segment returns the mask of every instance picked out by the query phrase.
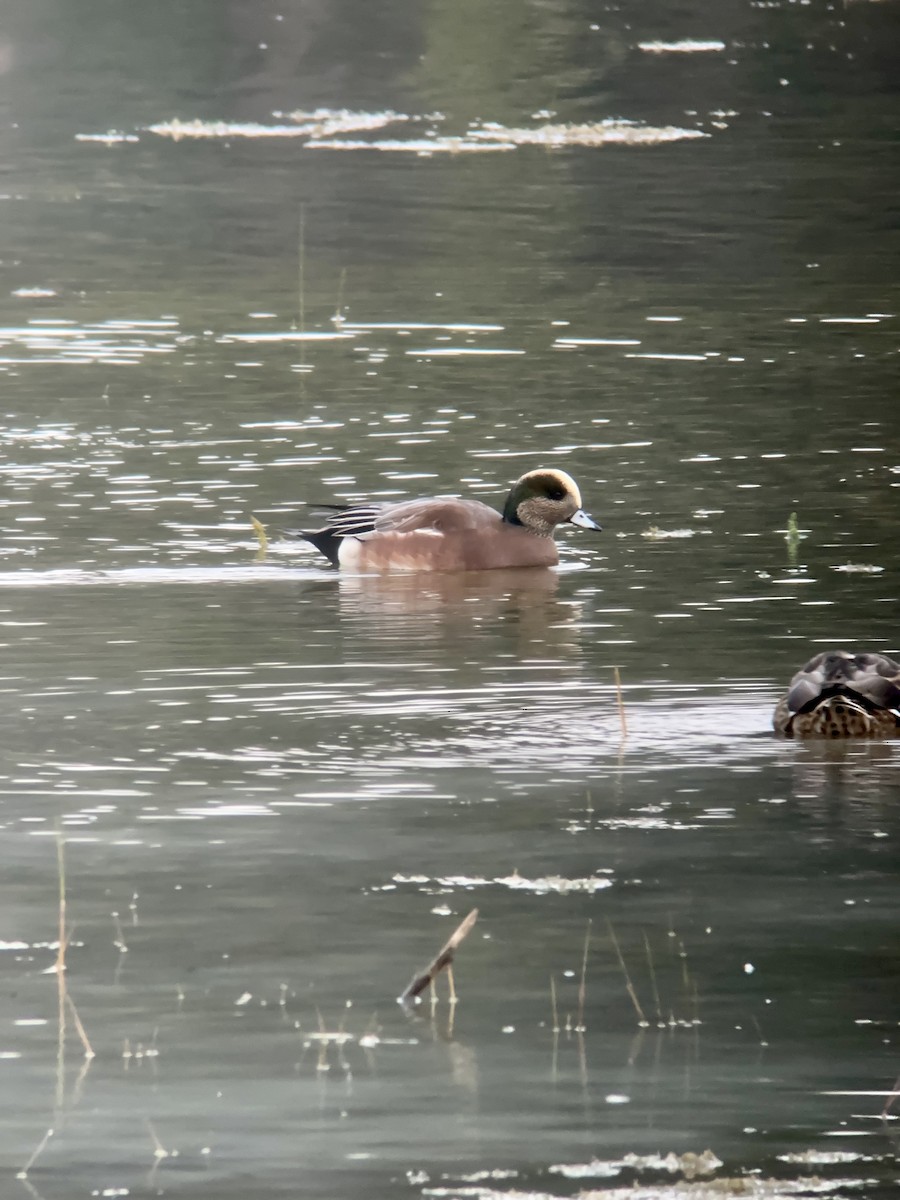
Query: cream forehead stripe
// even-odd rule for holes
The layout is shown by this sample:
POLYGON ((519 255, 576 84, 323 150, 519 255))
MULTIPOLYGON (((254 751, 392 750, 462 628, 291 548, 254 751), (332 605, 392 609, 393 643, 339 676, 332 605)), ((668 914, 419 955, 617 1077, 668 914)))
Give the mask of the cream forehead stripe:
POLYGON ((571 494, 578 508, 582 508, 582 500, 579 488, 572 477, 564 471, 560 469, 546 469, 546 474, 557 478, 565 489, 571 494))

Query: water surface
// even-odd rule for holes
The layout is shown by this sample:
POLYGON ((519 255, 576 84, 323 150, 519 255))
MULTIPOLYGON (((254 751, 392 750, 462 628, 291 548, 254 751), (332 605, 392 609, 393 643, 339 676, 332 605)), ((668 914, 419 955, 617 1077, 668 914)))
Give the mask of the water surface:
POLYGON ((0 636, 6 737, 0 743, 2 1195, 457 1197, 704 1194, 703 1183, 738 1194, 888 1196, 897 1182, 897 754, 893 745, 801 746, 771 737, 771 710, 792 672, 818 649, 838 645, 898 654, 896 377, 898 317, 890 234, 896 214, 896 27, 889 4, 613 8, 431 5, 158 4, 140 14, 42 0, 12 11, 2 41, 6 164, 0 320, 0 636), (428 578, 343 578, 283 531, 305 520, 304 503, 459 493, 500 506, 512 479, 541 462, 570 470, 604 533, 562 533, 560 570, 428 578), (455 962, 457 1000, 404 1012, 394 999, 474 907, 480 916, 455 962), (67 988, 96 1056, 87 1061, 57 975, 60 839, 64 842, 67 988), (263 555, 249 516, 268 526, 263 555))

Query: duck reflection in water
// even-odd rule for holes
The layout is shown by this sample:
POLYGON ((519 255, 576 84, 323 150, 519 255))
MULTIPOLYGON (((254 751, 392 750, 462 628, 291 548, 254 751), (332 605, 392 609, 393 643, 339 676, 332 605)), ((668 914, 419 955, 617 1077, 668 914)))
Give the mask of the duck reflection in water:
POLYGON ((809 661, 792 679, 786 696, 779 701, 773 719, 775 731, 786 737, 809 739, 818 738, 833 739, 856 738, 882 739, 900 736, 900 664, 888 657, 877 653, 852 653, 842 650, 822 652, 809 661))
POLYGON ((403 641, 406 645, 450 640, 460 653, 468 637, 476 637, 485 629, 503 630, 513 639, 516 649, 534 655, 578 647, 578 620, 582 611, 582 603, 567 590, 559 597, 560 573, 547 569, 451 573, 363 575, 342 575, 339 582, 341 618, 356 621, 377 635, 379 641, 403 641))

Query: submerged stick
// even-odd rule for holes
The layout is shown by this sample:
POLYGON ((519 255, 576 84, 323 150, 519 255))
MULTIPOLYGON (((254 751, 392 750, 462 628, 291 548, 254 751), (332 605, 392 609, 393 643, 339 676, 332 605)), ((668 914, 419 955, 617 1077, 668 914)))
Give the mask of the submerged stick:
POLYGON ((416 975, 399 998, 400 1004, 408 1004, 419 996, 429 986, 433 984, 438 974, 452 963, 457 948, 469 933, 477 920, 478 908, 472 910, 458 926, 435 958, 424 971, 416 975))

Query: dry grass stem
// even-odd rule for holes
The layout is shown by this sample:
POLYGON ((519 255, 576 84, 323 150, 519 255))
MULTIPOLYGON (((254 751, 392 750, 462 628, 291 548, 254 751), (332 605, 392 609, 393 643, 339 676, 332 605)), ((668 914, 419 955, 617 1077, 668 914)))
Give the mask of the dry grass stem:
POLYGON ((151 1121, 147 1119, 146 1124, 154 1145, 154 1158, 159 1159, 170 1157, 170 1151, 166 1150, 161 1143, 157 1135, 154 1127, 151 1121))
MULTIPOLYGON (((473 909, 459 925, 434 959, 424 971, 414 977, 399 999, 401 1004, 408 1004, 415 999, 428 987, 433 984, 438 974, 452 963, 457 948, 470 932, 478 917, 478 909, 473 909)), ((455 1002, 455 991, 451 993, 455 1002)))
POLYGON ((769 1044, 764 1035, 758 1020, 754 1014, 750 1014, 750 1019, 758 1035, 760 1046, 767 1047, 769 1044))
POLYGON ((268 549, 268 539, 265 531, 265 527, 256 517, 251 514, 250 519, 251 524, 255 532, 259 542, 259 551, 260 555, 265 555, 268 549))
POLYGON ((61 1107, 64 1100, 65 1084, 65 1059, 66 1021, 67 1008, 66 1004, 67 992, 64 973, 58 970, 57 977, 58 1022, 57 1036, 56 1085, 55 1104, 57 1108, 61 1107))
POLYGON ((306 214, 305 205, 301 205, 299 217, 298 238, 298 309, 299 331, 302 335, 305 331, 305 232, 306 214))
POLYGON ((95 1054, 67 988, 66 979, 66 951, 71 938, 71 930, 67 929, 67 916, 65 858, 64 850, 65 842, 62 833, 57 833, 57 857, 59 890, 58 913, 58 930, 59 944, 56 965, 58 996, 57 1098, 57 1102, 61 1103, 64 1084, 64 1047, 66 1031, 66 1012, 71 1012, 74 1024, 82 1043, 86 1059, 92 1059, 95 1054))
POLYGON ((648 965, 648 968, 654 1000, 654 1004, 659 1025, 664 1024, 661 1007, 661 1003, 651 946, 645 930, 643 936, 648 965))
POLYGON ((614 947, 625 981, 627 992, 632 1002, 641 1023, 645 1026, 649 1024, 638 999, 629 974, 616 936, 611 922, 607 919, 607 926, 610 938, 614 947))
POLYGON ((682 962, 682 980, 685 991, 689 993, 690 983, 690 978, 687 961, 688 957, 686 949, 683 941, 679 936, 678 941, 678 952, 682 962))
POLYGON ((81 1102, 84 1083, 93 1060, 93 1056, 85 1055, 74 1083, 70 1091, 69 1100, 69 1107, 73 1109, 81 1102))
POLYGON ((586 971, 592 923, 588 918, 585 936, 578 994, 578 1011, 576 1027, 579 1031, 583 1031, 585 1027, 584 1020, 584 1015, 586 995, 586 971))
POLYGON ((58 951, 56 963, 56 969, 59 974, 65 971, 65 961, 67 941, 66 924, 66 882, 65 869, 64 840, 62 833, 57 831, 58 898, 58 951))
POLYGON ((41 1194, 34 1188, 29 1179, 19 1175, 17 1177, 21 1185, 26 1191, 31 1198, 31 1200, 44 1200, 41 1194))
POLYGON ((343 267, 340 272, 335 314, 333 319, 336 324, 341 324, 344 320, 343 312, 344 302, 344 295, 347 273, 346 267, 343 267))
POLYGON ((639 1028, 635 1034, 630 1045, 627 1061, 627 1065, 632 1068, 639 1058, 645 1035, 645 1029, 639 1028))
POLYGON ((622 689, 620 671, 618 666, 614 666, 613 669, 617 703, 618 707, 622 740, 626 739, 628 734, 627 722, 622 689))
POLYGON ((26 1180, 29 1171, 54 1135, 55 1131, 53 1127, 48 1128, 43 1137, 23 1168, 18 1172, 16 1177, 21 1180, 26 1180))
POLYGON ((66 989, 65 994, 65 999, 73 1019, 73 1023, 81 1041, 86 1060, 95 1057, 95 1053, 85 1031, 73 1000, 66 989))
POLYGON ((124 933, 119 914, 117 911, 112 911, 111 916, 114 924, 115 936, 113 944, 122 954, 127 953, 128 947, 124 938, 124 933))
POLYGON ((63 1105, 65 1089, 65 1047, 67 1018, 67 993, 65 977, 66 966, 65 961, 68 936, 66 928, 66 890, 64 840, 61 831, 57 830, 58 901, 58 948, 55 966, 56 970, 58 1013, 55 1104, 57 1109, 63 1105))
MULTIPOLYGON (((306 205, 301 203, 299 216, 298 239, 298 325, 300 334, 304 335, 306 331, 305 306, 305 276, 306 256, 305 245, 306 205)), ((301 373, 300 389, 302 395, 305 388, 305 377, 307 369, 307 349, 305 339, 301 336, 299 347, 299 366, 301 373)))
POLYGON ((560 1031, 560 1025, 557 1001, 557 997, 555 977, 551 975, 550 980, 551 1005, 553 1024, 553 1032, 557 1035, 560 1031))
POLYGON ((887 1098, 881 1114, 882 1118, 886 1118, 894 1104, 900 1094, 900 1077, 899 1075, 893 1086, 892 1092, 887 1098))

